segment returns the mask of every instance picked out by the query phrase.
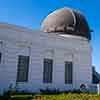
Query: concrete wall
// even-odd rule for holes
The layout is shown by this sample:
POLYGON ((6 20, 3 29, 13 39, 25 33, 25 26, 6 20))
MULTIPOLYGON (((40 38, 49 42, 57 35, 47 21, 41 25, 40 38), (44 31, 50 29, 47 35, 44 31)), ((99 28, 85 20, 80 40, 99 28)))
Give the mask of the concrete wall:
POLYGON ((91 84, 92 79, 91 52, 91 46, 88 40, 82 37, 71 36, 67 35, 65 36, 59 36, 58 34, 54 34, 52 33, 50 34, 46 33, 29 31, 23 32, 15 31, 17 30, 8 29, 4 28, 6 29, 0 29, 0 39, 2 42, 0 45, 1 46, 0 49, 2 53, 2 61, 0 65, 0 91, 2 91, 8 89, 9 86, 12 82, 15 86, 16 82, 17 68, 18 59, 18 55, 28 55, 30 56, 29 73, 28 78, 28 82, 26 82, 18 83, 17 87, 22 90, 37 91, 39 91, 40 88, 48 88, 46 87, 53 88, 58 88, 62 90, 68 89, 72 89, 74 88, 78 89, 79 88, 81 84, 91 84), (54 60, 53 71, 53 83, 51 84, 43 84, 43 59, 45 58, 51 58, 54 60), (64 67, 65 69, 64 62, 66 61, 72 61, 73 63, 73 84, 64 84, 64 67))

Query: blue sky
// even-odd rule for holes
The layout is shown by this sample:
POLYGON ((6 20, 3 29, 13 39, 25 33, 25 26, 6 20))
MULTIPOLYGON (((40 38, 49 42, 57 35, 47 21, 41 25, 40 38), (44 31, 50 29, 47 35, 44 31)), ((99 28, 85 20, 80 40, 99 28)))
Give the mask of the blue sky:
POLYGON ((92 34, 92 42, 91 40, 93 47, 93 51, 92 55, 93 59, 93 65, 95 65, 98 72, 100 72, 100 45, 99 47, 100 41, 100 0, 0 0, 0 22, 5 22, 13 24, 15 24, 23 26, 30 28, 34 30, 39 30, 40 28, 40 26, 44 18, 51 12, 59 8, 65 7, 69 7, 80 11, 84 14, 89 24, 90 28, 94 30, 94 32, 92 34))

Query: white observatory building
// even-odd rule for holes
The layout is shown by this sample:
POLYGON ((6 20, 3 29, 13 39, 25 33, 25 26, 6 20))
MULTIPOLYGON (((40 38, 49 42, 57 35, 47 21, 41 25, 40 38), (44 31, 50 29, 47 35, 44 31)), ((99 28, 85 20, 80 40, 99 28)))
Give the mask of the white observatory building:
POLYGON ((11 84, 16 87, 20 90, 25 90, 30 91, 37 92, 41 89, 45 89, 47 88, 51 89, 70 90, 75 89, 79 89, 81 84, 92 84, 92 71, 91 42, 91 38, 90 29, 86 20, 84 16, 80 13, 72 9, 66 8, 62 8, 53 12, 46 17, 43 22, 41 26, 41 31, 38 32, 27 28, 15 25, 4 23, 0 23, 0 92, 1 92, 8 89, 11 84))

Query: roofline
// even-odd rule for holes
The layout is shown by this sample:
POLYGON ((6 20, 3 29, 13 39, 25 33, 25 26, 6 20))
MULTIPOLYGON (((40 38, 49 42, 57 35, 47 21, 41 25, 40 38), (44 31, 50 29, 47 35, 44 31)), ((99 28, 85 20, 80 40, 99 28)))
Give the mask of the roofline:
POLYGON ((0 29, 11 29, 18 32, 33 32, 34 30, 21 26, 13 24, 11 24, 4 22, 0 22, 0 29))

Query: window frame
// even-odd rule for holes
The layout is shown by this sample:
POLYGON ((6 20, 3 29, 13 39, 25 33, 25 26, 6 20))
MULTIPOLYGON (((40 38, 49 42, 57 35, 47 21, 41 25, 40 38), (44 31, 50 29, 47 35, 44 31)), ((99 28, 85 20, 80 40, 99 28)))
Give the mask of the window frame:
POLYGON ((73 62, 71 61, 65 61, 65 66, 64 64, 65 70, 64 76, 65 78, 64 77, 65 84, 73 84, 73 62), (66 68, 67 66, 67 70, 66 68), (66 64, 67 64, 67 65, 66 66, 66 64), (66 75, 67 75, 67 76, 66 77, 66 75))
POLYGON ((2 62, 2 53, 0 51, 0 65, 2 62))
POLYGON ((18 55, 18 63, 17 63, 17 77, 16 77, 16 82, 28 82, 28 74, 29 74, 29 62, 30 62, 30 57, 29 56, 24 56, 24 55, 18 55), (21 66, 21 64, 23 65, 23 64, 26 64, 26 65, 24 65, 25 67, 20 67, 21 66), (25 61, 25 63, 23 63, 23 61, 25 61), (22 57, 23 59, 21 59, 22 57), (25 60, 27 60, 27 62, 25 60), (19 76, 22 75, 22 76, 19 76), (22 62, 21 61, 22 60, 22 62), (25 68, 23 69, 23 68, 25 68), (22 74, 22 73, 24 73, 22 74), (21 60, 20 59, 21 59, 21 60), (24 74, 24 75, 23 74, 24 74), (21 77, 21 78, 20 78, 21 77))
POLYGON ((53 82, 53 59, 50 58, 45 58, 43 59, 43 82, 44 84, 48 84, 53 82), (49 73, 48 73, 49 75, 48 76, 46 75, 47 72, 45 72, 46 69, 45 69, 45 64, 47 64, 49 62, 50 65, 47 66, 48 68, 47 70, 49 70, 49 73), (51 65, 51 69, 49 69, 51 65), (47 60, 47 62, 46 61, 47 60), (45 62, 46 62, 46 63, 45 62), (50 71, 51 70, 51 71, 50 71), (46 75, 46 76, 45 75, 46 75), (48 78, 49 77, 49 78, 48 78))

